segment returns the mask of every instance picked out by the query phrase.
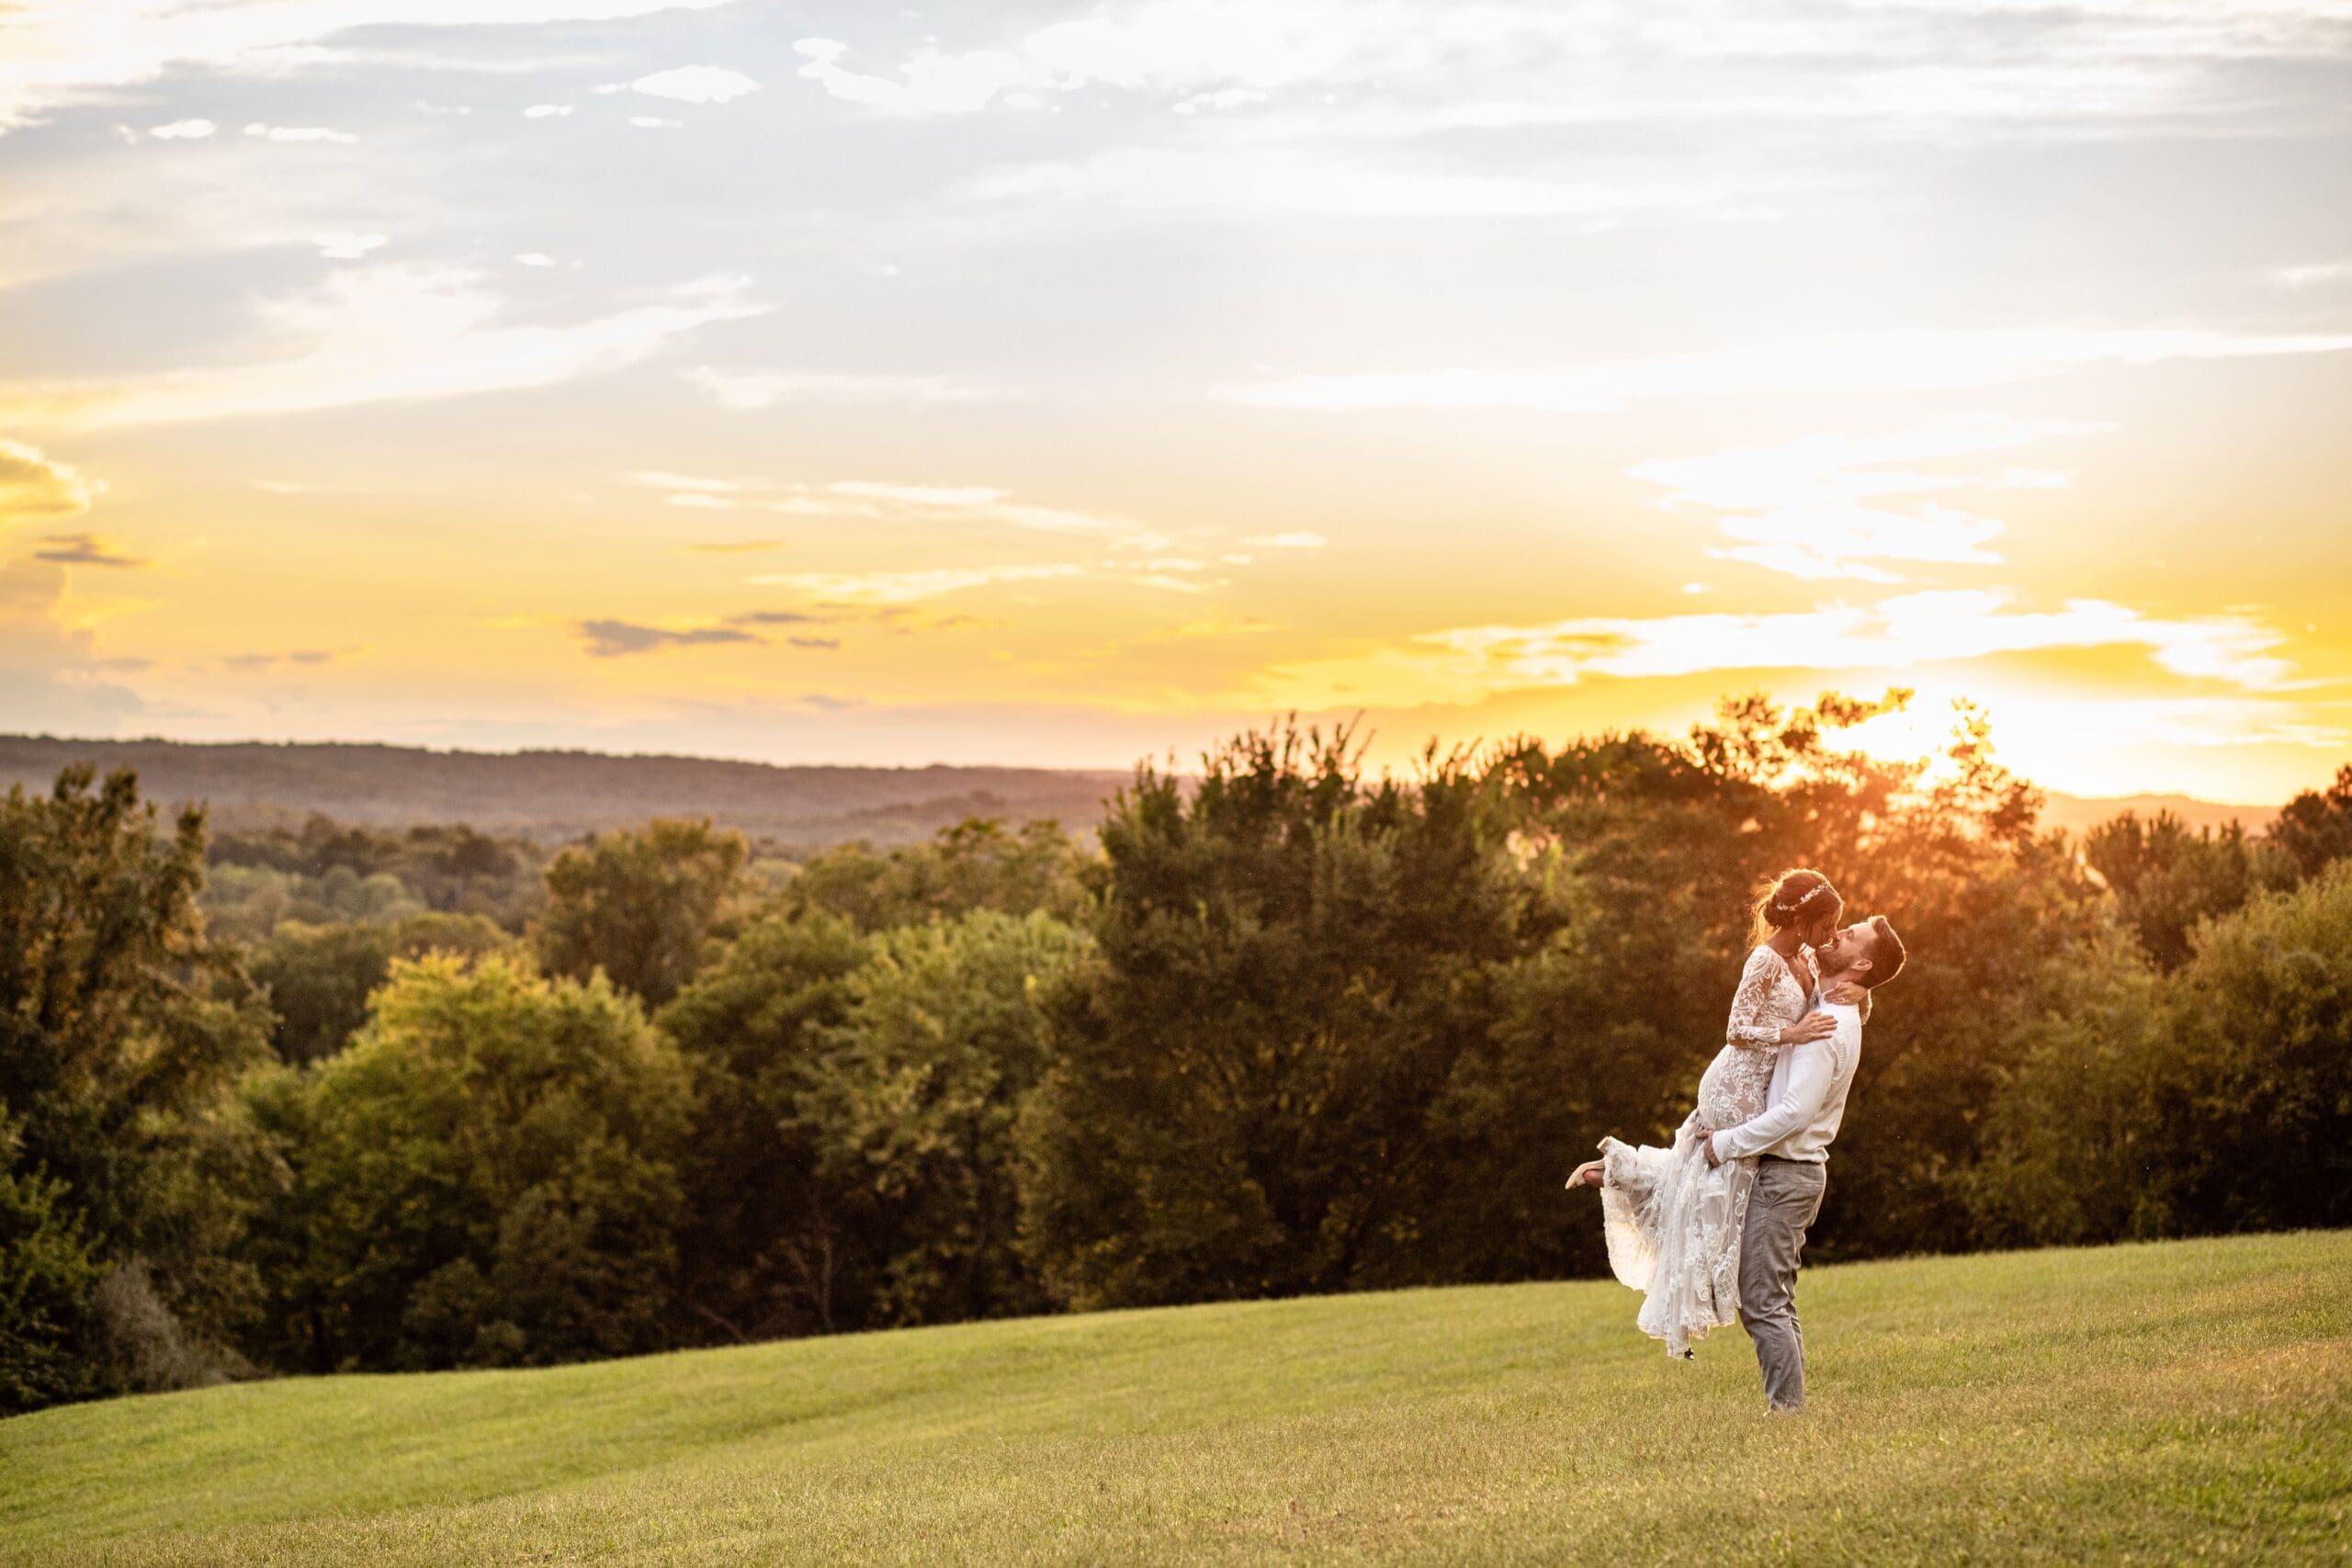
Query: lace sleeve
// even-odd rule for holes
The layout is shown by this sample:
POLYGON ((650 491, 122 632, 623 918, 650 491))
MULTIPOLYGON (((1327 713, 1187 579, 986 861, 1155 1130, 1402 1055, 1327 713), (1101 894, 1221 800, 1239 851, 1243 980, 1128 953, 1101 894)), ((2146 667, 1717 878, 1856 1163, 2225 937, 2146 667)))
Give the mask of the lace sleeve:
POLYGON ((1726 1043, 1751 1049, 1767 1049, 1778 1046, 1781 1025, 1770 1017, 1770 1002, 1781 972, 1778 958, 1761 944, 1751 951, 1733 1001, 1726 1033, 1726 1043))

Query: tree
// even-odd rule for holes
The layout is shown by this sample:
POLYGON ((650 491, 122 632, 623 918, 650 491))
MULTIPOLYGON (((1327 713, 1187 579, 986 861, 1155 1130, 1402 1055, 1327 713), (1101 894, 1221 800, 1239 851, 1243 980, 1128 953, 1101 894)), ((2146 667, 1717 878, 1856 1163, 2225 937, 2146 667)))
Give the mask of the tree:
POLYGON ((676 1166, 689 1131, 691 1098, 684 1065, 635 1002, 601 977, 583 983, 541 976, 523 955, 493 953, 469 966, 454 954, 396 961, 354 1043, 309 1069, 268 1068, 248 1080, 247 1104, 282 1161, 282 1192, 255 1220, 255 1249, 273 1291, 262 1347, 278 1361, 317 1371, 537 1363, 646 1351, 664 1346, 681 1202, 676 1166))
POLYGON ((870 958, 868 943, 847 921, 831 915, 772 910, 751 924, 656 1016, 661 1029, 675 1041, 693 1077, 697 1106, 695 1134, 682 1164, 689 1216, 681 1232, 680 1300, 689 1335, 751 1340, 854 1326, 876 1265, 816 1179, 817 1152, 797 1114, 797 1099, 810 1084, 829 1031, 846 1017, 851 976, 870 958))
POLYGON ((251 956, 251 976, 266 988, 276 1022, 271 1041, 280 1060, 300 1065, 340 1051, 366 1019, 368 994, 385 979, 394 957, 417 957, 429 951, 448 951, 470 957, 503 949, 513 941, 493 923, 479 915, 419 914, 393 922, 352 922, 316 926, 299 921, 282 922, 251 956))
POLYGON ((1196 788, 1146 767, 1102 828, 1108 869, 1095 959, 1080 964, 1052 1007, 1061 1054, 1024 1115, 1023 1244, 1052 1296, 1075 1306, 1095 1306, 1282 1294, 1417 1280, 1428 1198, 1449 1179, 1428 1109, 1490 1018, 1484 968, 1513 951, 1519 905, 1510 862, 1462 759, 1430 757, 1419 786, 1362 781, 1349 736, 1288 728, 1239 738, 1208 755, 1196 788))
POLYGON ((2332 784, 2324 791, 2302 791, 2284 807, 2269 830, 2269 839, 2293 859, 2304 876, 2315 875, 2327 864, 2352 856, 2352 762, 2340 768, 2332 784))
POLYGON ((103 1389, 90 1354, 89 1297, 103 1271, 62 1184, 21 1167, 19 1129, 0 1106, 0 1417, 90 1395, 103 1389))
POLYGON ((549 973, 584 979, 599 967, 650 1009, 657 1009, 676 994, 706 960, 706 942, 734 933, 752 892, 744 874, 749 847, 741 834, 714 829, 707 818, 689 821, 656 819, 642 829, 605 833, 560 853, 546 871, 549 907, 537 934, 542 960, 549 973))
MULTIPOLYGON (((135 773, 118 769, 93 791, 95 770, 82 763, 62 769, 46 799, 13 787, 0 805, 0 1105, 15 1120, 9 1162, 18 1243, 52 1262, 79 1248, 107 1268, 142 1258, 162 1304, 203 1337, 224 1331, 243 1309, 243 1271, 221 1264, 224 1237, 199 1176, 214 1143, 207 1122, 240 1068, 266 1055, 266 1015, 232 951, 209 942, 196 903, 204 861, 204 815, 198 807, 182 811, 170 835, 160 833, 154 804, 139 801, 135 773)), ((62 1263, 37 1270, 52 1282, 76 1278, 75 1269, 62 1263)), ((61 1308, 42 1314, 53 1325, 72 1316, 61 1308)))
POLYGON ((1019 1215, 1013 1123, 1052 1057, 1040 997, 1089 949, 1085 937, 1040 911, 1018 918, 981 908, 948 922, 903 928, 874 938, 872 960, 847 976, 845 1016, 827 1032, 826 1051, 795 1101, 795 1119, 817 1152, 814 1178, 839 1192, 838 1210, 880 1254, 880 1271, 859 1317, 868 1323, 902 1324, 956 1321, 1039 1310, 1046 1301, 1013 1246, 1019 1215))
POLYGON ((2087 831, 2083 854, 2116 899, 2120 914, 2160 968, 2174 970, 2189 960, 2193 932, 2200 920, 2233 912, 2256 892, 2291 886, 2301 875, 2294 857, 2273 841, 2249 837, 2235 821, 2220 830, 2192 830, 2171 812, 2161 812, 2145 823, 2128 810, 2087 831))
POLYGON ((2258 895, 2242 909, 2201 927, 2191 960, 2169 977, 2132 964, 2071 965, 2065 1007, 2033 1031, 2033 1050, 2002 1083, 1992 1110, 1986 1157, 1972 1184, 1987 1243, 2091 1241, 2215 1232, 2340 1225, 2352 1221, 2352 863, 2336 863, 2297 889, 2258 895))
POLYGON ((979 908, 1017 915, 1038 910, 1068 922, 1083 918, 1091 900, 1087 880, 1091 863, 1066 831, 1054 822, 1037 819, 1012 829, 998 819, 974 818, 943 830, 931 841, 878 854, 864 844, 841 845, 806 863, 785 892, 789 907, 831 911, 870 931, 956 917, 979 908))

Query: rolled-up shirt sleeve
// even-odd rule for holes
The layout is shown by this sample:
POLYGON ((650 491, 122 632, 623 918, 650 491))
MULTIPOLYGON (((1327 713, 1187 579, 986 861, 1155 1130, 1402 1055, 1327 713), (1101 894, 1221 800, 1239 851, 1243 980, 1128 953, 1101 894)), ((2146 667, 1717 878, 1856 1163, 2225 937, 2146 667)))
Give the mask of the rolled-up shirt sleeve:
POLYGON ((1754 1156, 1820 1116, 1834 1078, 1833 1039, 1825 1039, 1792 1046, 1786 1092, 1758 1116, 1739 1125, 1716 1131, 1713 1136, 1713 1150, 1720 1160, 1754 1156))

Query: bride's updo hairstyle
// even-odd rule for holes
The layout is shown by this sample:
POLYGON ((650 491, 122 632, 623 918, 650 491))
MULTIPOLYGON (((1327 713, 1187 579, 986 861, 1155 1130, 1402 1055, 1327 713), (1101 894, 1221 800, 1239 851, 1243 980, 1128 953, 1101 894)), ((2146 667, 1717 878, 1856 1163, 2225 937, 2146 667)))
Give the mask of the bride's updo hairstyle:
POLYGON ((1780 930, 1808 927, 1826 918, 1834 923, 1842 912, 1843 902, 1827 877, 1817 871, 1801 868, 1789 870, 1764 886, 1754 907, 1754 922, 1751 933, 1751 946, 1760 944, 1780 930))

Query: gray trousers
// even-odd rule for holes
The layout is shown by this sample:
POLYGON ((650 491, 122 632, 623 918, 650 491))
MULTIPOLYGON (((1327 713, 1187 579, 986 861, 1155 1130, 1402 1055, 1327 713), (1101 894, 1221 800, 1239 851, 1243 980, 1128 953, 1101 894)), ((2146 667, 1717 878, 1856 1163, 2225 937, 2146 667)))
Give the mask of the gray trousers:
POLYGON ((1775 1410, 1802 1408, 1805 1400, 1802 1335, 1793 1299, 1799 1261, 1807 1228, 1818 1215, 1826 1189, 1826 1164, 1760 1157, 1745 1219, 1739 1270, 1740 1316, 1755 1347, 1769 1404, 1775 1410))

